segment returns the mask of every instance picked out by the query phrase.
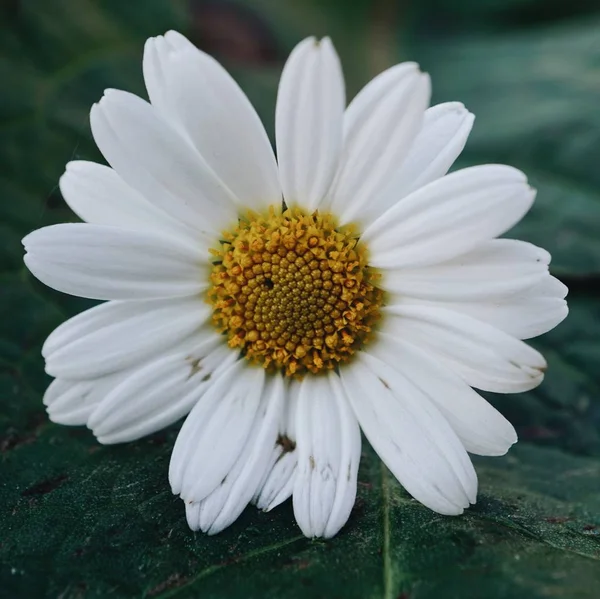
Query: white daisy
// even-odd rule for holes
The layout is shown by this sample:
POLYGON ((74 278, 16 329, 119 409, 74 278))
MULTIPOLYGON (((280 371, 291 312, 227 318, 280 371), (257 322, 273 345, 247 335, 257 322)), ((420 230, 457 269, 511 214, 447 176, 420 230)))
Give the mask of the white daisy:
POLYGON ((548 273, 549 253, 526 242, 498 238, 527 213, 535 196, 522 172, 508 166, 484 165, 446 174, 466 142, 474 117, 458 102, 429 107, 430 81, 412 62, 394 66, 371 81, 345 109, 344 79, 330 39, 301 41, 283 69, 276 109, 277 161, 264 128, 245 95, 223 68, 179 34, 171 31, 146 43, 143 66, 150 103, 124 91, 108 90, 91 112, 92 133, 110 167, 83 161, 70 162, 59 184, 66 202, 87 223, 54 225, 31 233, 24 240, 27 266, 40 281, 65 293, 106 301, 57 327, 43 346, 47 372, 55 378, 43 399, 53 422, 89 426, 102 444, 127 442, 157 431, 188 414, 173 449, 169 476, 172 490, 184 500, 190 527, 213 534, 230 525, 251 500, 267 511, 292 496, 297 523, 308 537, 333 537, 346 522, 355 500, 362 431, 386 465, 414 498, 441 514, 457 515, 477 499, 477 477, 467 453, 502 456, 517 439, 513 426, 471 388, 503 393, 527 391, 541 383, 546 362, 539 353, 521 341, 550 330, 567 315, 566 288, 548 273))

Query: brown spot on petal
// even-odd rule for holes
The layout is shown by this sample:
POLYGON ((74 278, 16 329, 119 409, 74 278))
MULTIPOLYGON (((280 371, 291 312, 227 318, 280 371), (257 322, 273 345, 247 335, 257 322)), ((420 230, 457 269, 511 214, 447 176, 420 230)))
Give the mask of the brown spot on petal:
POLYGON ((282 447, 284 453, 288 453, 294 451, 296 447, 296 443, 285 435, 280 434, 277 438, 276 443, 282 447))
POLYGON ((380 377, 378 377, 381 383, 388 389, 390 389, 390 385, 383 379, 380 377))
POLYGON ((202 357, 198 358, 193 358, 189 355, 186 359, 190 365, 190 372, 188 376, 188 380, 200 372, 202 369, 201 363, 203 358, 202 357))

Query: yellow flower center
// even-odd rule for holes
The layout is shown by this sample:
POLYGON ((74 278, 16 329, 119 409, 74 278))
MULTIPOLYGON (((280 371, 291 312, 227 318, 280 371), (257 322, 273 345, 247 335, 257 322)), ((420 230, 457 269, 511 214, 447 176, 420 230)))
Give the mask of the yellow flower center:
POLYGON ((227 335, 229 345, 242 351, 246 358, 267 368, 281 370, 288 376, 319 372, 351 359, 353 353, 368 341, 373 325, 377 321, 383 293, 376 287, 377 275, 368 266, 366 249, 350 228, 338 228, 332 215, 325 213, 307 214, 297 209, 290 209, 279 215, 272 209, 267 217, 251 213, 234 230, 226 232, 220 248, 212 253, 217 257, 211 275, 212 286, 207 295, 213 307, 213 322, 217 329, 227 335))

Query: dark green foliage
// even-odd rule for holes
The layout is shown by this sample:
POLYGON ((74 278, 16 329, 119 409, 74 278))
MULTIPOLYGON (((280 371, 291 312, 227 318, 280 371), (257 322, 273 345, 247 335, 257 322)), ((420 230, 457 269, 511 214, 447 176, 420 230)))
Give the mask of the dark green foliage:
POLYGON ((595 286, 600 275, 600 44, 600 15, 593 16, 593 2, 547 3, 536 0, 427 1, 416 7, 391 1, 366 2, 266 0, 236 2, 147 0, 4 0, 0 10, 0 306, 0 597, 10 599, 113 597, 287 599, 310 597, 350 599, 596 598, 600 585, 600 311, 595 286), (461 518, 444 518, 417 504, 405 494, 370 449, 365 447, 356 506, 347 527, 332 541, 311 541, 300 536, 289 502, 267 515, 249 508, 235 525, 215 538, 189 532, 181 502, 171 495, 167 482, 168 459, 178 427, 119 448, 99 446, 87 430, 49 424, 40 399, 48 381, 40 355, 41 343, 53 328, 91 303, 53 292, 34 281, 22 265, 20 237, 39 226, 73 219, 55 186, 66 162, 73 158, 100 159, 89 135, 88 110, 107 86, 143 93, 140 60, 145 37, 178 28, 229 65, 259 110, 270 132, 278 73, 287 52, 302 35, 330 33, 343 57, 350 95, 376 71, 401 58, 416 58, 432 73, 436 100, 462 100, 479 118, 461 164, 508 162, 525 170, 540 193, 537 205, 513 234, 549 248, 554 256, 555 272, 572 287, 570 316, 557 330, 535 342, 547 357, 551 368, 542 387, 532 393, 491 398, 518 428, 522 442, 504 458, 476 459, 481 489, 479 504, 461 518))

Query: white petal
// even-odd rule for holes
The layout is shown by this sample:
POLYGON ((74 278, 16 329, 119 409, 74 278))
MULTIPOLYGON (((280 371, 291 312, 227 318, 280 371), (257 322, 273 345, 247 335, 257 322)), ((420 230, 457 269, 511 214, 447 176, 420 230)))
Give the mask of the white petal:
POLYGON ((108 444, 128 442, 153 433, 175 422, 187 414, 225 369, 237 359, 237 353, 226 345, 220 337, 215 334, 203 342, 191 352, 168 353, 135 370, 116 387, 95 410, 87 423, 101 443, 108 444))
POLYGON ((281 436, 287 439, 283 444, 279 438, 272 449, 270 465, 257 491, 254 501, 259 509, 269 511, 281 504, 292 495, 297 465, 297 449, 295 427, 295 419, 300 382, 291 380, 287 387, 283 416, 279 431, 281 436))
POLYGON ((276 110, 276 141, 281 182, 287 206, 300 206, 308 210, 316 209, 332 182, 338 162, 342 141, 342 127, 345 102, 345 87, 339 59, 329 38, 319 41, 311 37, 298 44, 286 62, 279 85, 276 110))
POLYGON ((170 463, 169 478, 174 493, 179 495, 186 501, 199 502, 215 490, 230 471, 244 448, 260 405, 260 401, 264 385, 265 373, 262 368, 249 366, 241 359, 225 371, 196 404, 181 429, 174 447, 170 463))
MULTIPOLYGON (((43 346, 42 352, 46 360, 46 371, 53 376, 77 380, 100 377, 133 366, 172 347, 199 329, 210 314, 210 307, 199 298, 185 298, 153 301, 127 302, 109 302, 90 309, 68 320, 53 331, 43 346)), ((213 335, 210 331, 202 334, 205 338, 213 335)))
POLYGON ((51 420, 57 423, 67 425, 84 425, 100 398, 96 397, 92 398, 96 401, 91 401, 91 393, 94 386, 93 381, 77 382, 58 379, 55 379, 47 389, 43 400, 51 420))
POLYGON ((282 376, 275 375, 267 379, 260 407, 257 413, 246 445, 232 469, 217 488, 201 502, 198 518, 198 527, 208 534, 217 534, 236 520, 250 501, 262 479, 268 465, 273 443, 277 436, 278 425, 283 411, 284 395, 282 376))
POLYGON ((494 456, 504 455, 517 440, 517 435, 512 425, 494 408, 462 380, 438 361, 405 340, 379 332, 377 341, 368 346, 368 352, 398 370, 427 396, 435 405, 448 422, 467 450, 473 454, 494 456))
POLYGON ((195 46, 181 34, 171 30, 164 35, 148 39, 145 44, 143 58, 143 73, 148 95, 152 104, 164 114, 169 113, 168 98, 168 88, 164 62, 172 52, 179 50, 197 50, 195 46))
POLYGON ((329 378, 333 396, 332 400, 337 404, 341 437, 341 452, 342 458, 337 482, 336 497, 324 533, 324 538, 332 538, 344 526, 348 519, 354 505, 356 496, 358 470, 361 454, 361 439, 360 428, 338 375, 334 372, 329 372, 329 378))
POLYGON ((303 533, 308 537, 333 537, 346 522, 355 500, 361 442, 358 424, 338 381, 332 377, 306 377, 301 383, 296 416, 298 467, 294 485, 293 498, 294 514, 303 533))
POLYGON ((462 314, 432 305, 396 305, 383 308, 385 314, 392 317, 386 319, 386 331, 395 337, 405 339, 431 353, 434 358, 445 362, 470 385, 479 389, 501 393, 512 393, 526 391, 538 386, 543 379, 546 362, 541 354, 521 341, 483 322, 462 314))
POLYGON ((90 116, 92 131, 97 145, 108 162, 127 183, 136 189, 149 201, 175 218, 202 232, 208 239, 217 236, 222 229, 236 222, 235 206, 230 193, 188 140, 181 136, 174 127, 167 122, 154 107, 137 96, 118 90, 106 90, 104 97, 92 108, 90 116))
POLYGON ((81 381, 72 381, 60 379, 55 379, 47 389, 44 398, 44 403, 47 407, 47 411, 51 420, 56 423, 66 425, 85 425, 94 410, 111 390, 128 373, 118 373, 118 374, 91 380, 81 381))
POLYGON ((522 294, 523 298, 526 295, 531 296, 548 297, 556 299, 564 299, 568 293, 568 287, 556 278, 552 276, 548 276, 535 286, 530 289, 527 294, 522 294))
POLYGON ((476 474, 462 444, 448 423, 424 393, 399 372, 369 354, 361 353, 349 367, 340 370, 342 382, 366 437, 388 468, 413 497, 431 509, 446 515, 462 514, 464 508, 476 501, 477 485, 476 474))
POLYGON ((534 285, 548 275, 548 264, 551 256, 544 250, 526 242, 506 239, 495 239, 490 241, 484 242, 468 253, 439 264, 417 268, 390 268, 383 272, 382 286, 385 290, 399 295, 430 300, 449 301, 492 301, 521 292, 534 285))
POLYGON ((388 268, 417 267, 449 260, 467 252, 479 244, 502 234, 519 221, 532 205, 536 192, 528 186, 523 173, 511 167, 500 165, 485 165, 464 169, 445 176, 410 194, 392 207, 365 230, 360 239, 369 246, 372 267, 388 268))
MULTIPOLYGON (((517 294, 495 300, 468 302, 469 301, 435 302, 435 306, 462 313, 493 326, 518 339, 527 339, 535 337, 547 332, 555 327, 567 317, 569 311, 566 301, 562 299, 567 288, 556 279, 547 274, 539 283, 517 294)), ((397 303, 414 303, 422 300, 414 300, 410 298, 404 298, 397 303)))
POLYGON ((463 149, 473 125, 475 117, 460 102, 447 102, 429 108, 424 115, 423 125, 398 173, 394 178, 394 192, 400 194, 397 198, 403 197, 423 186, 445 175, 463 149))
POLYGON ((431 89, 429 76, 420 73, 415 63, 404 63, 389 69, 372 80, 356 97, 349 106, 344 117, 344 145, 338 173, 331 193, 330 208, 340 219, 341 225, 360 218, 362 213, 377 196, 391 181, 392 177, 408 154, 411 146, 422 124, 423 116, 429 102, 431 89))
POLYGON ((103 165, 85 161, 72 161, 67 164, 65 172, 60 179, 60 188, 65 201, 81 219, 92 224, 120 226, 124 228, 146 230, 162 233, 169 233, 197 245, 201 241, 192 235, 189 229, 146 200, 134 189, 124 182, 120 176, 111 168, 103 165))
POLYGON ((151 101, 160 111, 163 116, 187 138, 220 180, 225 184, 241 207, 262 210, 273 205, 279 209, 281 205, 281 194, 276 160, 266 132, 255 110, 236 82, 216 60, 194 47, 192 43, 176 40, 173 48, 172 35, 147 40, 144 57, 145 72, 149 72, 150 84, 148 88, 151 101))
POLYGON ((202 502, 185 502, 186 516, 186 520, 190 529, 196 531, 200 529, 200 514, 202 506, 202 502))
POLYGON ((196 295, 208 287, 209 258, 201 252, 201 248, 195 251, 179 242, 176 238, 143 231, 135 231, 100 225, 70 223, 49 226, 35 231, 25 237, 23 243, 27 252, 24 258, 25 263, 34 276, 48 286, 68 294, 94 299, 117 300, 147 299, 196 295))
POLYGON ((255 499, 255 503, 258 508, 266 512, 270 511, 281 504, 292 496, 297 466, 297 455, 295 446, 292 451, 287 451, 280 445, 272 450, 270 464, 265 477, 255 499))
POLYGON ((410 193, 431 182, 445 175, 463 149, 473 124, 474 116, 459 102, 449 102, 431 107, 425 111, 422 127, 403 162, 386 186, 366 203, 356 217, 364 228, 371 224, 388 209, 410 193))
POLYGON ((67 380, 54 379, 47 388, 43 397, 43 403, 46 407, 50 406, 71 389, 75 385, 79 383, 67 380))

